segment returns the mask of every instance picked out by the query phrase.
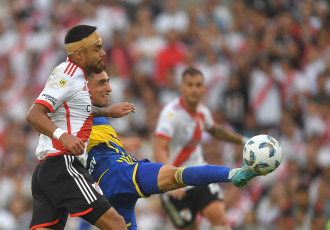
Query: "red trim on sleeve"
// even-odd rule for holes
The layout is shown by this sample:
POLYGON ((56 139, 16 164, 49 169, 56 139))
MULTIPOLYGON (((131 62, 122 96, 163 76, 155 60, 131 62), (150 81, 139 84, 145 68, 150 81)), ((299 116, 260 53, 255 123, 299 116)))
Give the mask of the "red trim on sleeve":
POLYGON ((155 136, 157 137, 161 137, 165 138, 169 140, 171 140, 171 137, 165 134, 161 133, 156 133, 155 136))
POLYGON ((59 219, 56 220, 52 222, 48 223, 47 223, 36 225, 30 228, 30 230, 32 230, 38 228, 45 227, 49 226, 54 225, 59 222, 59 219))
POLYGON ((84 215, 92 211, 94 209, 92 207, 87 210, 79 213, 71 214, 70 213, 70 217, 75 217, 84 215))
POLYGON ((54 110, 50 103, 46 102, 48 101, 41 100, 37 100, 33 103, 36 104, 41 104, 45 106, 49 109, 50 112, 53 112, 54 110))
POLYGON ((66 102, 64 102, 63 105, 66 111, 66 116, 67 126, 67 130, 68 134, 71 134, 71 130, 70 115, 70 111, 68 106, 66 102))

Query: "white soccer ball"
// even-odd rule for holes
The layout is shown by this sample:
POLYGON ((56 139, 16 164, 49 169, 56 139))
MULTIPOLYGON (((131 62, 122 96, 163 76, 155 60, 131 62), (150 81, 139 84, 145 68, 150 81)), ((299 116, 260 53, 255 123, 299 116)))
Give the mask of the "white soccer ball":
POLYGON ((270 173, 276 169, 280 164, 282 160, 283 152, 282 154, 282 149, 278 141, 274 138, 268 135, 258 135, 249 139, 246 143, 243 150, 243 160, 248 167, 254 171, 265 175, 270 173))

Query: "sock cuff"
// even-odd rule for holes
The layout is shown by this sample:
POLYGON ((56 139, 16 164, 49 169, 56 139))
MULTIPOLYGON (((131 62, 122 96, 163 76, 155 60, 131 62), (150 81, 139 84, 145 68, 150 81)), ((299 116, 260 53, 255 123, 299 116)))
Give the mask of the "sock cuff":
POLYGON ((177 182, 179 184, 183 186, 187 186, 187 185, 183 183, 182 175, 184 170, 186 167, 181 167, 176 171, 175 175, 175 179, 177 182))
POLYGON ((235 168, 231 170, 230 170, 228 174, 228 180, 231 181, 231 179, 236 172, 239 168, 235 168))

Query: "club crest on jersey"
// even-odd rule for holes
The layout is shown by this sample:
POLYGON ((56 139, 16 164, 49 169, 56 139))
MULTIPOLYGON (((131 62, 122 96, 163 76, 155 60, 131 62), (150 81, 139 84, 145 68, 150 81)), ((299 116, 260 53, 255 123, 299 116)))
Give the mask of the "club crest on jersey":
POLYGON ((67 84, 67 81, 63 78, 61 78, 59 82, 59 84, 62 88, 63 87, 67 84))
POLYGON ((170 118, 174 117, 173 116, 173 113, 169 113, 166 115, 170 118))
POLYGON ((103 193, 101 189, 98 184, 99 183, 94 182, 96 183, 92 184, 92 185, 97 192, 101 195, 103 195, 103 193))

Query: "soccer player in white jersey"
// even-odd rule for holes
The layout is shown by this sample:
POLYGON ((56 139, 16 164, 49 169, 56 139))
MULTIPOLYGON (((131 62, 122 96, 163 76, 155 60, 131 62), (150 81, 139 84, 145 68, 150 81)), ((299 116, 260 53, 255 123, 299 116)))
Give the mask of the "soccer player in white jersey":
MULTIPOLYGON (((248 138, 235 133, 215 123, 213 119, 210 111, 201 101, 204 94, 205 88, 203 76, 201 72, 194 68, 188 68, 183 73, 180 88, 182 96, 167 104, 163 109, 160 115, 155 133, 155 137, 153 147, 154 157, 157 162, 173 165, 177 167, 183 167, 183 174, 185 174, 185 167, 190 166, 196 166, 205 164, 202 152, 201 141, 202 133, 205 129, 216 138, 239 144, 245 144, 248 138)), ((203 216, 208 219, 215 229, 230 229, 227 219, 221 190, 218 184, 211 184, 207 186, 183 188, 161 195, 163 205, 175 226, 181 229, 190 229, 193 225, 196 213, 200 211, 203 216)), ((196 178, 190 171, 186 173, 186 177, 196 178)))
MULTIPOLYGON (((83 153, 91 131, 94 116, 110 116, 111 110, 107 109, 92 108, 92 104, 87 81, 89 75, 93 72, 101 73, 104 69, 103 59, 106 54, 102 48, 102 41, 94 26, 80 25, 70 28, 65 37, 65 45, 68 56, 67 60, 56 67, 51 74, 43 90, 27 114, 27 119, 40 134, 39 142, 36 152, 37 158, 41 161, 34 171, 32 178, 33 214, 29 230, 40 229, 64 229, 68 216, 77 216, 102 229, 127 229, 124 220, 110 205, 98 185, 88 173, 77 157, 83 153)), ((122 115, 132 112, 129 105, 122 115)))

